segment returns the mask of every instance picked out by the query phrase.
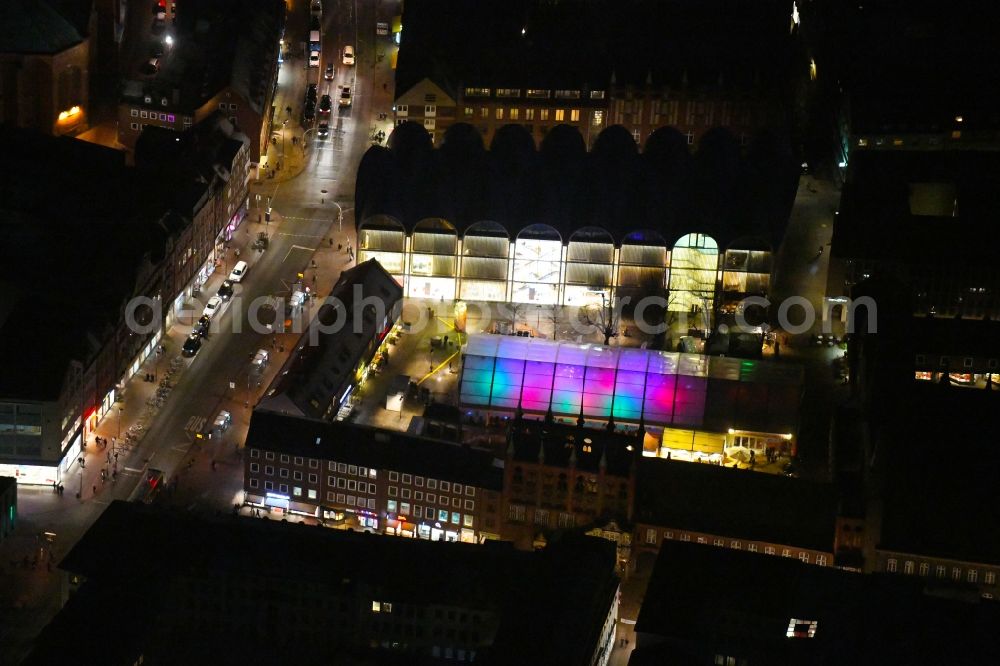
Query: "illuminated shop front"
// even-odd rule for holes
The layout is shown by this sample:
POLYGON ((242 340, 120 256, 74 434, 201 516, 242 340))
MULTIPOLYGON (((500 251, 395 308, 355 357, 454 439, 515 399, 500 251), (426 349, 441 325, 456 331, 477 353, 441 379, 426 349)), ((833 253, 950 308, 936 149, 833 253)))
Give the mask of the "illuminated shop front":
POLYGON ((606 421, 613 415, 615 422, 638 423, 718 434, 707 448, 720 450, 725 444, 725 434, 732 428, 764 433, 791 433, 795 431, 802 384, 802 371, 799 366, 695 354, 562 342, 533 338, 483 334, 470 336, 464 356, 460 395, 463 406, 490 411, 515 411, 520 406, 526 413, 545 414, 550 410, 556 416, 606 421))
POLYGON ((676 242, 672 251, 669 282, 670 298, 669 310, 673 312, 687 312, 692 313, 709 312, 713 310, 716 289, 716 278, 718 270, 718 246, 715 240, 709 236, 695 233, 683 236, 676 242))
POLYGON ((748 297, 765 297, 769 292, 773 258, 769 247, 749 241, 737 242, 724 252, 722 263, 722 286, 719 307, 722 312, 733 314, 737 312, 740 301, 748 297))
POLYGON ((405 269, 406 241, 406 233, 401 223, 388 216, 376 216, 367 220, 359 227, 358 234, 357 263, 360 264, 369 259, 375 259, 402 285, 404 281, 405 269))
POLYGON ((552 227, 542 224, 536 224, 523 229, 518 236, 515 244, 513 265, 511 298, 513 302, 551 305, 560 303, 560 286, 562 282, 563 246, 560 234, 552 227))
POLYGON ((408 297, 454 300, 456 292, 456 285, 458 245, 457 232, 451 224, 441 219, 427 219, 417 223, 412 235, 409 260, 409 276, 407 292, 408 297))
POLYGON ((469 227, 464 236, 462 246, 461 269, 461 299, 471 301, 506 301, 509 264, 512 260, 510 240, 506 230, 502 225, 494 222, 479 222, 469 227))
POLYGON ((667 272, 669 265, 669 259, 666 241, 658 233, 650 231, 638 231, 629 234, 623 239, 620 250, 617 284, 619 295, 636 297, 662 293, 667 283, 667 272))
POLYGON ((572 306, 599 305, 612 299, 611 287, 614 283, 614 270, 615 248, 614 240, 608 232, 597 227, 587 227, 577 231, 570 236, 567 250, 564 305, 572 306))

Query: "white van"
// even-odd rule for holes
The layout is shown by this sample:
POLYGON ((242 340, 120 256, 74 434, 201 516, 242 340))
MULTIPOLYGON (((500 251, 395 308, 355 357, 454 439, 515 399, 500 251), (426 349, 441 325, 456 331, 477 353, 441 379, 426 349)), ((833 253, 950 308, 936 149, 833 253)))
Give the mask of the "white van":
POLYGON ((230 281, 238 283, 241 282, 247 270, 248 266, 247 262, 240 260, 242 261, 237 262, 228 278, 230 281))

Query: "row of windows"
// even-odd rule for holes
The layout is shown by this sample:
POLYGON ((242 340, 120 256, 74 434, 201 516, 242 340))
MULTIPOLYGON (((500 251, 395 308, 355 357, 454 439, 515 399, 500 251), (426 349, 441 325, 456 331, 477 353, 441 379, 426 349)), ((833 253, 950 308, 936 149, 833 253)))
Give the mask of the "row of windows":
MULTIPOLYGON (((175 122, 175 114, 159 113, 151 111, 131 109, 131 116, 136 117, 152 119, 157 119, 168 122, 173 123, 175 122)), ((185 122, 189 121, 186 117, 185 122)))
MULTIPOLYGON (((289 494, 289 485, 281 483, 277 487, 277 492, 284 494, 289 494)), ((315 501, 318 497, 318 492, 314 489, 308 489, 305 494, 310 499, 315 501)), ((297 485, 292 488, 292 495, 296 497, 303 497, 303 489, 297 485)), ((275 484, 269 480, 264 480, 264 490, 269 491, 275 491, 275 484)), ((249 482, 249 487, 255 489, 259 489, 259 479, 251 478, 249 482)))
MULTIPOLYGON (((508 507, 508 517, 511 521, 522 522, 526 521, 526 506, 517 504, 510 504, 508 507)), ((557 526, 560 528, 571 528, 575 526, 575 515, 571 513, 561 512, 558 515, 557 526)), ((534 512, 534 520, 537 525, 549 526, 549 510, 537 509, 534 512)))
MULTIPOLYGON (((550 111, 554 121, 561 122, 567 120, 566 110, 562 109, 551 110, 546 108, 541 109, 525 108, 523 116, 524 120, 535 120, 537 111, 538 120, 545 121, 550 120, 550 111)), ((493 114, 496 120, 503 120, 507 118, 511 120, 521 120, 521 108, 512 108, 496 107, 493 114)), ((579 122, 581 113, 579 109, 569 109, 568 121, 573 122, 579 122)), ((479 117, 486 119, 491 115, 489 107, 479 107, 479 117)), ((468 106, 464 108, 464 113, 467 118, 476 115, 476 109, 468 106)))
MULTIPOLYGON (((659 546, 658 534, 656 528, 646 528, 646 544, 659 546)), ((817 554, 815 564, 826 567, 829 558, 823 554, 817 554)), ((802 562, 810 563, 810 554, 805 551, 799 551, 795 554, 802 562)), ((733 539, 728 542, 728 547, 740 551, 743 547, 741 541, 733 539)), ((714 537, 711 544, 717 547, 723 547, 727 546, 725 538, 714 537)), ((776 547, 769 545, 765 545, 763 551, 767 555, 778 555, 776 547)), ((751 542, 747 544, 746 550, 750 552, 759 552, 758 543, 751 542)), ((790 548, 781 548, 781 557, 792 557, 794 551, 790 548)), ((681 532, 678 539, 683 542, 691 542, 691 535, 685 532, 681 532)), ((675 535, 673 531, 665 530, 662 539, 675 540, 675 535)), ((708 544, 708 537, 698 536, 695 541, 700 544, 708 544)))
POLYGON ((386 509, 388 513, 416 519, 424 518, 428 520, 435 520, 442 523, 448 522, 470 528, 474 527, 474 516, 470 514, 462 514, 458 512, 450 512, 446 509, 436 509, 432 507, 423 507, 419 505, 412 505, 407 502, 398 502, 394 500, 388 500, 386 509))
MULTIPOLYGON (((606 91, 598 90, 587 91, 573 90, 556 90, 552 91, 545 89, 526 89, 525 96, 532 99, 547 99, 551 97, 558 99, 579 99, 583 96, 587 96, 591 99, 604 99, 606 91)), ((464 97, 489 97, 493 91, 489 88, 477 87, 465 87, 464 92, 464 97)), ((522 90, 513 88, 497 88, 496 97, 509 98, 517 98, 522 96, 522 90)))
POLYGON ((237 111, 237 104, 233 103, 220 103, 219 108, 222 112, 227 110, 232 111, 237 111))
MULTIPOLYGON (((925 577, 930 575, 930 564, 926 562, 921 562, 918 568, 913 560, 905 560, 903 567, 903 574, 912 575, 918 570, 920 576, 925 577)), ((965 580, 970 583, 978 583, 979 577, 979 569, 970 568, 965 571, 965 580)), ((886 571, 890 573, 898 573, 898 559, 889 557, 886 564, 886 571)), ((951 569, 951 579, 959 583, 963 578, 963 569, 954 565, 951 569)), ((985 571, 983 582, 987 585, 996 585, 996 571, 985 571)), ((948 574, 948 568, 944 565, 935 565, 935 578, 944 579, 948 574)))
MULTIPOLYGON (((439 496, 433 493, 425 494, 419 490, 412 493, 414 501, 425 501, 429 503, 437 503, 445 507, 449 506, 449 497, 442 495, 439 496)), ((453 508, 463 508, 468 511, 473 511, 475 504, 473 500, 466 499, 463 506, 463 501, 459 498, 450 498, 450 503, 453 508)), ((409 489, 403 488, 401 494, 398 488, 390 486, 388 492, 389 497, 400 497, 405 500, 411 498, 411 493, 409 489)))
POLYGON ((399 482, 421 488, 425 486, 425 480, 427 490, 439 490, 443 492, 451 492, 460 495, 464 492, 465 496, 475 497, 475 489, 472 485, 467 485, 429 478, 413 475, 409 473, 400 473, 396 471, 388 471, 389 482, 399 482))

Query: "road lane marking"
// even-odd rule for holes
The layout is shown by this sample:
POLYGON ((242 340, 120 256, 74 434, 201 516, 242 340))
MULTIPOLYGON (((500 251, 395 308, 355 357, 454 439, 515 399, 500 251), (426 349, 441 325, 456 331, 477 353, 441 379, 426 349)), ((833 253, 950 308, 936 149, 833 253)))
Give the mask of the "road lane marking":
POLYGON ((292 252, 292 251, 297 249, 306 251, 310 252, 314 252, 316 248, 311 248, 306 246, 292 245, 289 249, 285 256, 282 260, 282 262, 286 261, 292 252))
POLYGON ((184 430, 188 432, 196 433, 202 431, 207 420, 207 418, 203 416, 191 416, 188 420, 184 430))

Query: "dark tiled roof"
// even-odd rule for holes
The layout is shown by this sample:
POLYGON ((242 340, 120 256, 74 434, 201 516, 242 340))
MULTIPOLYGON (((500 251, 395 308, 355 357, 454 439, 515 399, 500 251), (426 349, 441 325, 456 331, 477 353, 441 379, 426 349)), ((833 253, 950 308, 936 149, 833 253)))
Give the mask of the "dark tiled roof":
POLYGON ((838 219, 834 227, 833 250, 836 255, 848 258, 868 258, 921 266, 927 262, 928 248, 933 248, 934 261, 964 265, 976 261, 994 261, 995 248, 1000 244, 1000 225, 994 224, 1000 213, 995 193, 1000 186, 1000 154, 986 151, 947 151, 859 150, 852 154, 847 181, 843 189, 838 219), (911 185, 916 183, 940 183, 954 188, 953 205, 946 216, 912 215, 910 204, 911 185))
POLYGON ((997 490, 1000 486, 1000 470, 994 460, 1000 401, 1000 392, 977 389, 967 389, 924 382, 911 382, 907 391, 879 397, 889 407, 882 417, 893 426, 883 429, 883 446, 877 458, 886 460, 880 547, 884 549, 1000 565, 1000 504, 997 500, 997 490))
MULTIPOLYGON (((132 616, 135 603, 143 606, 137 613, 153 620, 138 627, 142 637, 155 637, 157 616, 176 610, 170 587, 192 580, 212 579, 216 587, 199 593, 213 602, 233 580, 245 580, 251 589, 296 589, 300 583, 353 596, 361 603, 370 603, 370 594, 389 602, 448 605, 493 611, 500 617, 494 644, 478 653, 476 661, 491 664, 586 665, 617 590, 614 545, 598 538, 570 538, 537 553, 514 550, 510 544, 497 542, 479 545, 406 539, 243 518, 202 519, 185 512, 166 513, 144 505, 114 501, 59 565, 62 569, 88 577, 83 589, 112 587, 120 594, 85 610, 102 610, 100 617, 112 627, 132 616), (402 576, 401 565, 410 572, 402 576)), ((107 637, 87 631, 58 640, 58 646, 83 664, 107 637), (93 643, 85 635, 101 637, 93 643)), ((211 632, 197 636, 197 647, 214 650, 211 632)), ((70 605, 55 623, 73 627, 63 616, 80 613, 70 605)), ((180 639, 176 649, 184 649, 192 637, 180 639)), ((276 638, 268 635, 261 639, 271 644, 276 638)), ((408 663, 426 663, 415 656, 408 663)), ((163 643, 147 641, 163 650, 163 643)))
MULTIPOLYGON (((666 642, 673 646, 659 663, 679 663, 670 652, 686 657, 714 650, 749 657, 751 663, 824 664, 969 664, 995 661, 1000 655, 997 633, 984 629, 1000 619, 998 604, 934 597, 923 590, 923 581, 915 577, 868 575, 805 564, 797 560, 691 543, 665 542, 661 549, 637 619, 636 632, 648 640, 638 640, 639 645, 666 642), (791 619, 817 622, 814 637, 789 638, 787 633, 791 619)), ((635 653, 642 658, 642 647, 635 653)))
POLYGON ((502 489, 502 464, 487 450, 408 435, 401 432, 383 430, 342 422, 329 422, 277 414, 257 409, 253 414, 245 446, 300 456, 331 460, 373 468, 393 470, 438 478, 498 491, 502 489))
POLYGON ((501 3, 456 3, 445 0, 426 0, 406 4, 403 20, 404 29, 397 73, 397 91, 402 93, 427 76, 454 95, 459 85, 491 87, 606 90, 614 75, 617 84, 644 85, 648 77, 657 85, 717 86, 720 80, 749 88, 759 76, 765 79, 782 75, 791 43, 788 30, 791 3, 784 0, 725 1, 719 0, 605 0, 550 3, 537 0, 517 0, 501 3), (476 40, 468 40, 467 26, 488 26, 489 30, 478 31, 476 40))
POLYGON ((638 467, 637 480, 636 521, 676 529, 683 529, 737 539, 756 540, 832 553, 838 502, 833 486, 781 476, 712 465, 643 457, 638 467))
POLYGON ((123 153, 74 139, 48 137, 26 130, 0 130, 0 147, 5 154, 34 156, 32 160, 24 160, 0 182, 0 239, 0 280, 7 298, 7 313, 0 309, 0 395, 34 399, 56 398, 70 359, 88 360, 118 321, 124 300, 132 295, 138 268, 144 253, 161 253, 166 232, 156 223, 165 208, 157 184, 145 181, 124 165, 123 153))
POLYGON ((258 406, 259 410, 268 410, 313 418, 333 418, 332 407, 355 380, 355 373, 361 360, 375 350, 370 347, 383 331, 384 318, 388 317, 391 326, 396 306, 402 300, 402 289, 392 276, 373 258, 342 273, 326 302, 320 307, 258 406), (369 310, 374 299, 382 303, 382 312, 369 310), (355 307, 356 287, 360 289, 361 298, 355 307), (329 329, 341 322, 339 328, 329 329))
POLYGON ((546 423, 541 420, 523 419, 520 424, 512 423, 510 434, 514 460, 529 463, 540 463, 539 450, 544 447, 544 465, 567 468, 575 450, 576 469, 597 472, 603 459, 608 474, 624 477, 628 477, 635 455, 627 447, 636 447, 638 440, 636 434, 612 433, 597 428, 586 428, 558 423, 546 423))
POLYGON ((66 18, 44 0, 6 0, 0 4, 0 53, 47 54, 59 53, 82 42, 83 38, 73 24, 71 19, 66 18))

